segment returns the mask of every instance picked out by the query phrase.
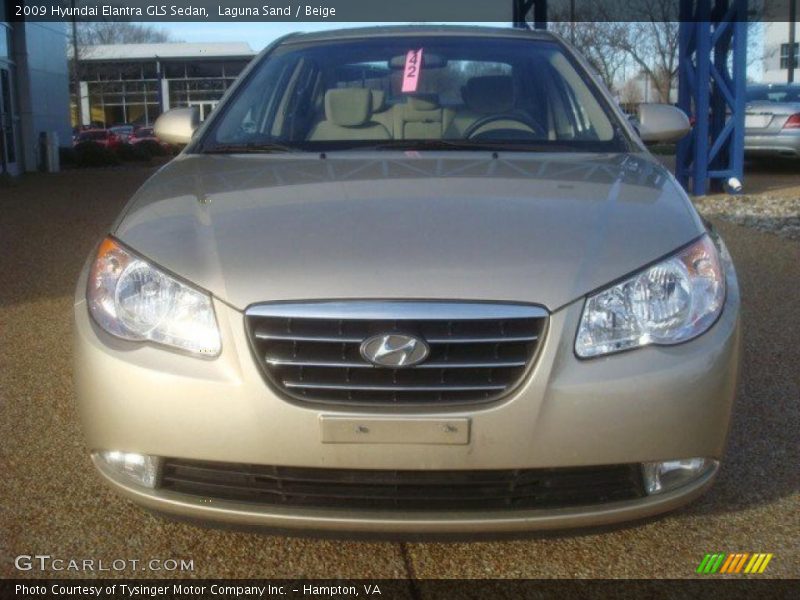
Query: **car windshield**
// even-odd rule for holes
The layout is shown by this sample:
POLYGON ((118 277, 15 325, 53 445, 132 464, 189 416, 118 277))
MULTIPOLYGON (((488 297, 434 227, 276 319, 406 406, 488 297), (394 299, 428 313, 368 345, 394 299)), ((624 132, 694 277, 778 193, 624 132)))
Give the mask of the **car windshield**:
POLYGON ((800 102, 800 86, 793 86, 785 85, 783 86, 770 86, 751 88, 747 88, 747 101, 766 101, 778 103, 789 102, 800 102))
POLYGON ((480 148, 555 151, 615 152, 631 150, 631 143, 602 94, 580 66, 554 41, 458 36, 384 36, 353 41, 284 44, 251 70, 246 79, 215 117, 194 151, 208 152, 254 152, 319 151, 342 149, 469 149, 480 148))

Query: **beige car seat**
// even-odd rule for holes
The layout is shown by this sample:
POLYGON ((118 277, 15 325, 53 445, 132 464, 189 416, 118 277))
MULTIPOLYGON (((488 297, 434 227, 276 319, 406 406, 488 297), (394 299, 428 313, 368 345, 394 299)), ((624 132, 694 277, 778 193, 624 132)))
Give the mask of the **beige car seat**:
MULTIPOLYGON (((508 114, 511 118, 516 105, 515 89, 512 77, 504 75, 489 75, 470 78, 462 89, 462 96, 466 106, 465 110, 457 110, 450 126, 446 131, 446 137, 460 139, 472 124, 489 115, 503 115, 508 114)), ((487 130, 494 129, 517 129, 527 131, 531 129, 513 118, 499 120, 487 125, 487 130)))
POLYGON ((447 108, 441 108, 436 95, 421 94, 409 96, 405 103, 395 105, 392 110, 394 118, 394 127, 393 131, 395 139, 441 139, 445 130, 449 127, 454 115, 454 110, 447 108))
POLYGON ((308 139, 312 141, 362 140, 389 140, 391 136, 387 128, 371 119, 373 102, 371 90, 363 88, 329 89, 325 94, 325 120, 317 124, 312 131, 308 139))
POLYGON ((394 123, 393 111, 385 106, 385 92, 381 90, 371 89, 372 99, 372 120, 384 126, 392 136, 393 135, 394 123))

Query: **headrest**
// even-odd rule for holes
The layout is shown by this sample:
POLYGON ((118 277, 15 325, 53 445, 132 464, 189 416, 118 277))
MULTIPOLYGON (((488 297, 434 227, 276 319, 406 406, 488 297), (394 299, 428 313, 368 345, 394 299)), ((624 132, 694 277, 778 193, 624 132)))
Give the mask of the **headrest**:
POLYGON ((435 94, 421 94, 417 95, 409 96, 408 103, 409 108, 420 111, 437 109, 441 106, 439 106, 438 96, 435 94))
POLYGON ((463 98, 467 106, 474 111, 482 113, 504 113, 514 109, 515 103, 513 81, 511 76, 500 75, 474 77, 468 80, 462 91, 463 98))
POLYGON ((327 120, 337 125, 347 127, 355 127, 363 124, 369 119, 371 112, 372 97, 369 89, 358 88, 329 89, 325 95, 325 115, 327 120))
POLYGON ((372 113, 380 112, 384 110, 385 92, 381 90, 371 89, 372 101, 372 113))

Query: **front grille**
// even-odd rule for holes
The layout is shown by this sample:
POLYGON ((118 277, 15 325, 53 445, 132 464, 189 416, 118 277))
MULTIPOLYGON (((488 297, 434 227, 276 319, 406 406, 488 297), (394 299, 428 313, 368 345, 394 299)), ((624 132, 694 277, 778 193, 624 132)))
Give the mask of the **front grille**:
POLYGON ((252 306, 246 313, 247 330, 258 362, 269 381, 290 398, 313 402, 374 405, 389 404, 467 403, 492 400, 506 394, 522 380, 545 330, 547 312, 538 306, 513 304, 414 302, 321 302, 298 304, 275 303, 252 306), (361 357, 360 346, 368 337, 382 334, 407 334, 425 340, 431 350, 427 359, 414 367, 392 368, 376 366, 361 357))
POLYGON ((550 469, 443 471, 327 469, 269 466, 176 459, 165 459, 159 488, 210 499, 255 503, 263 505, 320 508, 350 508, 410 510, 529 509, 580 506, 635 499, 645 496, 640 468, 637 464, 550 469))

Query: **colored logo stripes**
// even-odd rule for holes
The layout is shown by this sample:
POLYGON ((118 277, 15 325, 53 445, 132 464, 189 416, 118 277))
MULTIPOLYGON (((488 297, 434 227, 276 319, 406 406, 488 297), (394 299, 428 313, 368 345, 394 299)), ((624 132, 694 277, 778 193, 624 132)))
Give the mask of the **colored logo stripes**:
POLYGON ((722 553, 715 553, 711 554, 706 554, 695 572, 702 574, 740 574, 738 573, 750 574, 763 573, 773 556, 771 553, 734 553, 730 554, 722 553))

